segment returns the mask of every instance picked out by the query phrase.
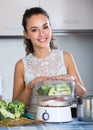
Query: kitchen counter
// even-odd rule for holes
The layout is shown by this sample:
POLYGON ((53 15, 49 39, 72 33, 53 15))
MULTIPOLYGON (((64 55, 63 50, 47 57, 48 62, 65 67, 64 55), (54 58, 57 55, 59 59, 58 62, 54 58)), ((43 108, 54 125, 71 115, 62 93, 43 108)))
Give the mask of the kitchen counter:
POLYGON ((72 118, 74 119, 70 122, 62 123, 63 122, 57 123, 46 123, 42 125, 31 125, 25 126, 11 127, 11 129, 7 128, 0 127, 0 130, 31 130, 29 129, 36 130, 49 130, 47 129, 52 130, 93 130, 93 122, 88 122, 78 121, 77 118, 72 118))

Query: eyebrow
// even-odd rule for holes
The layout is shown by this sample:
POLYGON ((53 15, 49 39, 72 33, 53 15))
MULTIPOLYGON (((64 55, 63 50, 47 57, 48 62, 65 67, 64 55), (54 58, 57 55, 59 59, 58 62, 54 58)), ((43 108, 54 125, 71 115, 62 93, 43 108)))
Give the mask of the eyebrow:
MULTIPOLYGON (((30 29, 37 28, 37 26, 32 26, 34 27, 30 27, 30 29)), ((43 26, 48 25, 48 23, 46 23, 42 26, 45 27, 43 26)))

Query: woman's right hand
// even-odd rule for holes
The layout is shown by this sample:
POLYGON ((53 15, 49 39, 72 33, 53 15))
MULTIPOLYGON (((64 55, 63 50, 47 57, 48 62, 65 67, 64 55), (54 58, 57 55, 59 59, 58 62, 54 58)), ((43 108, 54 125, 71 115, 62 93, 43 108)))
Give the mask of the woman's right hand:
POLYGON ((27 84, 27 87, 32 90, 35 86, 35 83, 48 80, 52 77, 46 76, 39 76, 41 77, 37 77, 31 81, 27 84))

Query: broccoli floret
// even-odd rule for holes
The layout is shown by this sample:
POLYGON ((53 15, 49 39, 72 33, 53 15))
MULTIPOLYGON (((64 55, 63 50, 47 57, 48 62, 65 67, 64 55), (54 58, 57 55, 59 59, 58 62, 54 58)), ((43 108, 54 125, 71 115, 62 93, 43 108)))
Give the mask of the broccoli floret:
POLYGON ((40 95, 47 95, 49 90, 49 89, 46 85, 42 85, 41 87, 37 89, 37 93, 40 95))
POLYGON ((10 119, 14 119, 15 117, 16 116, 4 108, 0 108, 0 122, 1 120, 10 119))
POLYGON ((15 118, 19 118, 23 116, 25 112, 25 104, 24 103, 17 100, 15 100, 13 101, 8 103, 7 109, 16 116, 15 117, 15 118))
POLYGON ((5 108, 6 110, 7 106, 7 103, 3 100, 1 98, 0 103, 0 108, 5 108))
POLYGON ((49 90, 53 87, 54 87, 54 85, 48 84, 49 85, 45 84, 43 84, 40 86, 41 87, 37 89, 38 96, 39 95, 44 95, 42 96, 48 95, 49 90))
POLYGON ((54 87, 56 86, 52 87, 49 91, 48 95, 51 96, 56 95, 56 87, 54 87))
POLYGON ((7 104, 4 100, 0 100, 0 120, 4 120, 5 119, 10 118, 14 119, 15 117, 16 116, 11 113, 12 112, 7 111, 7 104))

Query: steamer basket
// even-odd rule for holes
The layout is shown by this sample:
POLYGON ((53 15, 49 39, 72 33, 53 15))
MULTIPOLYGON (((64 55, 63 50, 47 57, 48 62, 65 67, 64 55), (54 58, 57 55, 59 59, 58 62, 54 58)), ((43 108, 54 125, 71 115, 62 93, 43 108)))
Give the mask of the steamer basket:
POLYGON ((36 84, 35 89, 37 97, 37 113, 36 118, 40 120, 43 120, 47 122, 65 122, 72 121, 72 117, 71 113, 70 106, 73 102, 74 92, 74 84, 76 84, 72 81, 55 80, 48 80, 46 81, 40 82, 36 84), (57 112, 57 116, 53 116, 56 114, 57 112))
POLYGON ((72 103, 72 101, 74 97, 74 84, 76 84, 72 81, 55 80, 48 80, 46 81, 40 82, 36 84, 35 89, 37 97, 37 105, 40 105, 41 103, 41 106, 58 106, 56 107, 60 106, 64 106, 71 105, 72 103), (47 104, 50 103, 50 105, 47 104))

